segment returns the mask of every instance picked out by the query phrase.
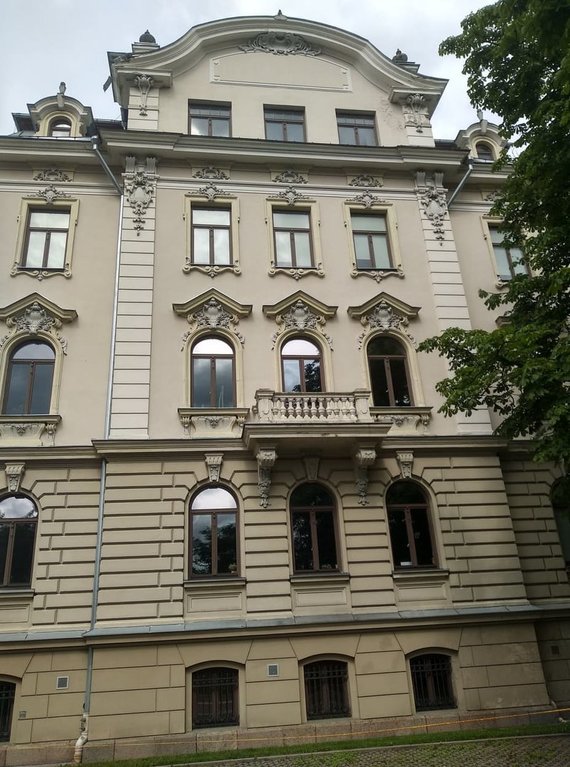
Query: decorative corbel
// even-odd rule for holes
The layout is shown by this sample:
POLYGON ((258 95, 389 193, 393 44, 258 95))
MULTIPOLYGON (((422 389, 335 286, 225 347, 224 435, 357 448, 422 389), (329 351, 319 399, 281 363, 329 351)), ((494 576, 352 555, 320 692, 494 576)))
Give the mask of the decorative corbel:
POLYGON ((267 508, 269 505, 269 496, 271 485, 271 470, 276 461, 277 455, 276 450, 272 448, 259 448, 256 454, 256 458, 258 466, 258 483, 260 495, 260 499, 259 503, 262 508, 267 508))
POLYGON ((313 481, 317 479, 319 467, 320 459, 318 456, 307 456, 303 458, 307 479, 313 481))
POLYGON ((21 481, 25 472, 25 464, 22 463, 5 464, 5 471, 8 489, 10 493, 18 493, 20 488, 21 481))
POLYGON ((215 483, 219 482, 221 469, 223 460, 223 454, 206 453, 204 456, 210 482, 215 483))
POLYGON ((149 75, 145 74, 138 74, 134 80, 135 85, 139 90, 140 98, 139 115, 143 116, 147 116, 147 101, 149 92, 154 84, 153 78, 149 75))
POLYGON ((401 477, 403 479, 410 479, 412 475, 413 471, 413 467, 414 455, 412 451, 397 451, 396 454, 397 460, 400 467, 401 477))
POLYGON ((365 506, 369 504, 367 495, 368 489, 368 469, 373 465, 376 460, 376 452, 374 448, 358 448, 353 456, 356 476, 356 487, 359 498, 358 501, 360 505, 365 506))

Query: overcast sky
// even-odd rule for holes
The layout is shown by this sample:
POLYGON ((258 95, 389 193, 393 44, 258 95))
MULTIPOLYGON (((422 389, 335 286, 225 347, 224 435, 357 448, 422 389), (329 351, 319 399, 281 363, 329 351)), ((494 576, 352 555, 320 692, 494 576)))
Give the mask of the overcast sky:
POLYGON ((465 80, 461 74, 462 63, 453 57, 438 57, 438 44, 447 36, 460 31, 460 21, 471 11, 489 4, 489 0, 139 0, 0 0, 0 25, 3 40, 0 49, 0 64, 4 73, 0 87, 0 136, 14 131, 11 112, 27 112, 26 105, 57 92, 60 81, 66 81, 68 95, 91 107, 97 118, 119 118, 119 108, 113 101, 111 89, 104 93, 102 87, 108 76, 107 51, 130 52, 132 43, 148 28, 161 46, 167 45, 184 34, 193 25, 220 18, 247 15, 275 15, 280 8, 285 16, 306 18, 340 27, 366 38, 390 58, 398 47, 421 66, 420 73, 450 80, 433 122, 437 138, 454 138, 458 131, 477 119, 465 93, 465 80))

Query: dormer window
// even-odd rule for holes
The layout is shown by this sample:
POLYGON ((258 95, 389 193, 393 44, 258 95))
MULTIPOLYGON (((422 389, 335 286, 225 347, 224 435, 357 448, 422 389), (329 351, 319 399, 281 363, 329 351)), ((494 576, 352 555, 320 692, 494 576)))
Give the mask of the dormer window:
POLYGON ((71 123, 68 119, 64 118, 55 118, 50 124, 48 136, 56 138, 69 138, 71 135, 71 123))

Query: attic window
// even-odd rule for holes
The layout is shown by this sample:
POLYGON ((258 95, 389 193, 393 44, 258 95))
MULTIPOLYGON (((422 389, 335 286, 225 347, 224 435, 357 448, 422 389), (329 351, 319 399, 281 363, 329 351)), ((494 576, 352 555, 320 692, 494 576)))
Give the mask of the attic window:
POLYGON ((490 145, 484 142, 478 142, 475 147, 476 151, 477 159, 487 161, 494 161, 494 156, 493 151, 490 145))
POLYGON ((71 123, 68 119, 62 118, 55 118, 50 124, 48 135, 52 137, 59 138, 69 138, 71 134, 71 123))

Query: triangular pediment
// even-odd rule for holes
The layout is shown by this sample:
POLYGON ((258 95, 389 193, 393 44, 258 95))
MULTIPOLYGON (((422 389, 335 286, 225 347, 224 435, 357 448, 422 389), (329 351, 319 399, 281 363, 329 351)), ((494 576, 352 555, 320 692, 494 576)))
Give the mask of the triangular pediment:
POLYGON ((262 310, 265 316, 271 319, 279 317, 296 308, 301 309, 303 307, 326 320, 334 317, 339 307, 325 304, 301 290, 296 291, 296 292, 276 303, 271 305, 263 305, 262 310))
POLYGON ((348 307, 349 316, 354 319, 360 320, 380 311, 384 311, 394 313, 409 320, 417 316, 421 307, 413 306, 383 291, 364 303, 359 305, 348 307))
POLYGON ((48 317, 60 324, 71 322, 77 318, 77 311, 70 309, 64 309, 42 296, 38 292, 34 292, 0 309, 0 320, 6 322, 9 326, 13 326, 19 322, 25 322, 29 324, 40 323, 48 317))
POLYGON ((211 312, 213 319, 222 310, 239 318, 245 318, 252 312, 252 304, 247 305, 238 302, 222 293, 214 288, 212 288, 207 291, 183 303, 173 303, 173 309, 177 315, 189 318, 198 312, 211 312))

